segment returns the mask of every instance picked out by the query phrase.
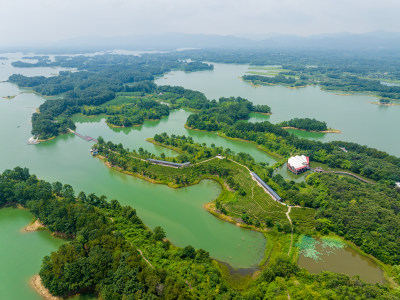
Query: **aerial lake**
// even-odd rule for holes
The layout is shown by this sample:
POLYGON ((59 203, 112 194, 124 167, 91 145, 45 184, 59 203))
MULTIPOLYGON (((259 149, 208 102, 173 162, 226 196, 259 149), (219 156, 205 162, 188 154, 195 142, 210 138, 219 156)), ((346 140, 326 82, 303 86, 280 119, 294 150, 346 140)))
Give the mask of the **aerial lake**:
MULTIPOLYGON (((236 268, 250 268, 256 266, 263 259, 266 240, 261 233, 243 229, 214 217, 203 208, 204 204, 217 198, 220 192, 220 185, 213 181, 206 180, 195 186, 179 189, 174 189, 161 185, 155 185, 134 177, 125 175, 110 169, 99 160, 90 156, 89 151, 91 144, 71 134, 61 136, 53 140, 37 145, 27 145, 27 141, 30 136, 31 126, 30 119, 33 112, 45 99, 33 93, 25 93, 16 86, 6 82, 0 82, 0 137, 2 141, 0 149, 0 171, 17 166, 28 167, 32 173, 45 180, 71 184, 77 192, 82 191, 106 195, 110 199, 118 199, 122 204, 134 207, 147 226, 151 228, 160 225, 165 229, 167 236, 175 245, 183 247, 189 245, 209 251, 211 256, 236 268), (16 97, 10 100, 1 97, 15 95, 16 97)), ((189 113, 181 110, 160 121, 154 122, 146 122, 143 126, 129 129, 110 129, 102 119, 77 120, 77 131, 96 137, 102 135, 105 139, 121 142, 130 149, 142 147, 157 154, 164 153, 174 155, 173 152, 150 144, 144 140, 162 132, 188 134, 183 126, 189 113)), ((274 160, 250 143, 229 140, 205 132, 190 131, 199 141, 228 147, 237 152, 243 151, 252 153, 261 160, 266 159, 274 160)), ((15 286, 7 283, 12 281, 25 282, 21 289, 29 289, 28 279, 39 271, 42 257, 57 249, 57 246, 41 252, 34 265, 27 267, 26 273, 16 273, 14 278, 5 276, 3 286, 15 286)), ((13 69, 6 60, 6 65, 0 65, 0 79, 5 80, 13 73, 33 75, 32 69, 13 69)), ((24 244, 24 248, 40 248, 41 240, 37 239, 24 244)), ((49 75, 56 73, 61 69, 40 68, 40 75, 49 75)), ((8 240, 21 238, 17 234, 13 235, 8 233, 8 240)), ((31 216, 24 219, 25 226, 31 220, 31 216)), ((4 273, 11 272, 7 264, 4 273)), ((1 221, 12 221, 4 216, 1 221)), ((0 256, 5 254, 0 250, 0 256)), ((12 249, 5 248, 12 253, 12 249)), ((16 227, 21 227, 19 222, 16 227)), ((15 245, 9 241, 9 245, 15 245)), ((21 299, 26 297, 15 297, 21 299)))
MULTIPOLYGON (((16 166, 27 167, 40 178, 51 182, 58 181, 72 185, 77 193, 81 191, 105 195, 110 199, 117 199, 123 204, 136 208, 139 216, 151 228, 161 224, 171 242, 178 246, 190 245, 210 251, 211 256, 236 268, 249 268, 257 266, 263 257, 266 241, 263 235, 257 232, 243 229, 214 217, 203 208, 204 204, 217 198, 221 187, 214 181, 206 180, 195 186, 179 189, 172 189, 166 186, 152 184, 140 179, 111 170, 99 160, 90 156, 91 144, 72 134, 60 136, 50 141, 33 146, 26 145, 31 129, 30 119, 33 112, 45 99, 33 93, 26 93, 14 85, 7 82, 0 82, 0 140, 0 172, 16 166), (1 98, 7 96, 17 96, 11 100, 1 98)), ((261 121, 268 118, 272 123, 296 117, 313 117, 327 122, 329 126, 343 131, 342 134, 312 134, 296 132, 304 137, 325 141, 341 139, 369 145, 400 156, 400 139, 394 139, 396 129, 400 128, 399 107, 382 107, 368 103, 375 100, 367 96, 341 96, 322 91, 317 86, 298 89, 289 89, 279 86, 253 87, 237 78, 247 71, 248 66, 216 64, 215 70, 191 73, 173 72, 157 80, 158 84, 179 85, 204 92, 210 99, 222 96, 242 96, 258 104, 269 104, 274 112, 271 116, 253 115, 251 121, 261 121)), ((185 129, 184 124, 190 112, 181 109, 158 121, 146 121, 143 126, 128 128, 109 128, 101 115, 93 118, 74 116, 78 132, 94 137, 103 136, 105 140, 121 143, 130 149, 143 148, 155 154, 177 155, 173 151, 153 145, 145 140, 159 133, 190 135, 197 142, 229 148, 234 151, 250 153, 257 161, 273 164, 277 159, 258 149, 253 143, 224 139, 217 134, 185 129)), ((15 253, 15 260, 19 251, 34 249, 35 255, 25 260, 19 260, 27 266, 22 273, 10 262, 3 265, 0 292, 0 299, 4 289, 14 291, 15 299, 35 299, 28 285, 29 278, 39 271, 42 257, 57 249, 62 242, 53 238, 46 232, 41 232, 22 235, 19 230, 31 220, 32 216, 26 211, 7 209, 0 211, 0 222, 10 224, 8 228, 1 228, 0 234, 9 246, 0 248, 0 257, 15 253)), ((0 64, 0 81, 15 73, 20 73, 28 76, 57 74, 60 68, 45 68, 15 69, 9 63, 18 59, 18 55, 12 54, 11 59, 0 64)))
MULTIPOLYGON (((209 99, 216 99, 220 97, 241 96, 257 104, 268 104, 272 110, 272 115, 266 117, 272 124, 297 117, 299 118, 308 117, 327 122, 328 126, 342 131, 342 133, 329 133, 325 134, 305 132, 296 130, 292 132, 301 137, 322 141, 342 140, 355 142, 382 150, 400 157, 400 140, 397 135, 400 127, 400 106, 382 106, 370 103, 377 102, 378 98, 366 95, 358 94, 346 96, 341 92, 327 92, 322 90, 317 86, 293 89, 277 85, 255 87, 246 82, 242 81, 240 77, 248 71, 249 65, 223 64, 214 64, 214 70, 189 73, 181 71, 174 71, 157 80, 156 83, 160 85, 175 85, 203 92, 209 99)), ((260 121, 264 116, 256 117, 252 121, 260 121)))

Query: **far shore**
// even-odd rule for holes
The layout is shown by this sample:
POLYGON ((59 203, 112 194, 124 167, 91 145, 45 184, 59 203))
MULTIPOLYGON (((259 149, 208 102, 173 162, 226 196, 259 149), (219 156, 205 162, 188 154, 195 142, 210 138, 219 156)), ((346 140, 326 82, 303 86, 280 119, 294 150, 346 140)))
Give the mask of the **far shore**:
POLYGON ((3 96, 2 98, 7 100, 11 100, 15 98, 16 96, 17 95, 14 95, 10 96, 3 96))
POLYGON ((301 131, 317 133, 343 133, 339 130, 334 129, 330 129, 323 131, 316 131, 301 129, 295 127, 291 127, 287 126, 288 127, 282 127, 282 129, 292 129, 301 131))
POLYGON ((371 102, 369 103, 381 106, 400 106, 400 103, 385 103, 375 102, 371 102))
POLYGON ((250 113, 265 115, 269 116, 273 114, 270 112, 271 113, 257 112, 252 112, 250 113))
POLYGON ((63 298, 59 297, 53 296, 43 284, 41 278, 38 274, 35 274, 30 280, 30 284, 33 289, 42 297, 46 300, 60 300, 63 298))

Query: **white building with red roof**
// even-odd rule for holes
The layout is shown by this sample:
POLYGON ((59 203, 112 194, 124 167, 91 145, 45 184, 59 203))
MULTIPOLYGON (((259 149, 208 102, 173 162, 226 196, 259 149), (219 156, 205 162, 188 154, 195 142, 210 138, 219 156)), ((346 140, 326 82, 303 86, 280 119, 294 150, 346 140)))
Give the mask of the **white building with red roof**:
POLYGON ((310 166, 309 157, 308 157, 304 155, 299 155, 297 156, 291 157, 288 159, 287 166, 289 170, 295 174, 299 174, 306 171, 310 169, 310 166))

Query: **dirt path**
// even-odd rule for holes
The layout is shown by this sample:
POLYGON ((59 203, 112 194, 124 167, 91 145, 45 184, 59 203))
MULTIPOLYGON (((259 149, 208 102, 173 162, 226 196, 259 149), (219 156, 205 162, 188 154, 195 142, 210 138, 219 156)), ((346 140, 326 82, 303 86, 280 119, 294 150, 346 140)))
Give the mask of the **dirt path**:
POLYGON ((141 254, 142 258, 146 261, 151 268, 155 269, 153 265, 151 264, 149 260, 145 259, 147 258, 145 257, 140 249, 137 249, 137 251, 141 254))
POLYGON ((366 183, 374 185, 375 183, 373 182, 360 177, 360 176, 357 175, 349 172, 343 171, 333 171, 325 170, 321 168, 319 171, 319 172, 326 173, 332 173, 342 175, 347 175, 357 179, 358 180, 363 182, 366 183))
POLYGON ((288 206, 288 212, 287 210, 286 215, 290 223, 291 227, 291 239, 290 246, 288 251, 288 255, 289 255, 291 250, 293 239, 293 226, 292 221, 289 215, 291 210, 292 206, 288 206))
POLYGON ((212 158, 205 160, 191 165, 194 166, 208 162, 217 158, 218 157, 212 157, 212 158))
POLYGON ((245 168, 250 172, 252 171, 246 166, 242 164, 241 164, 238 162, 234 160, 228 158, 228 160, 229 160, 245 168))

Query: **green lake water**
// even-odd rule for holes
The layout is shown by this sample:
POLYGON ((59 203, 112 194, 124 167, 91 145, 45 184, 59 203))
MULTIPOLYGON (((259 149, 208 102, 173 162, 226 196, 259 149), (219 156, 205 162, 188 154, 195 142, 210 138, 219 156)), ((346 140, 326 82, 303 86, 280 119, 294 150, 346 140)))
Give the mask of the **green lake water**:
POLYGON ((0 210, 0 271, 0 299, 5 299, 9 300, 16 299, 27 299, 38 300, 42 299, 29 285, 29 280, 40 268, 43 257, 58 249, 64 240, 53 238, 48 231, 43 231, 23 233, 20 231, 32 221, 32 215, 26 210, 7 208, 0 210))

